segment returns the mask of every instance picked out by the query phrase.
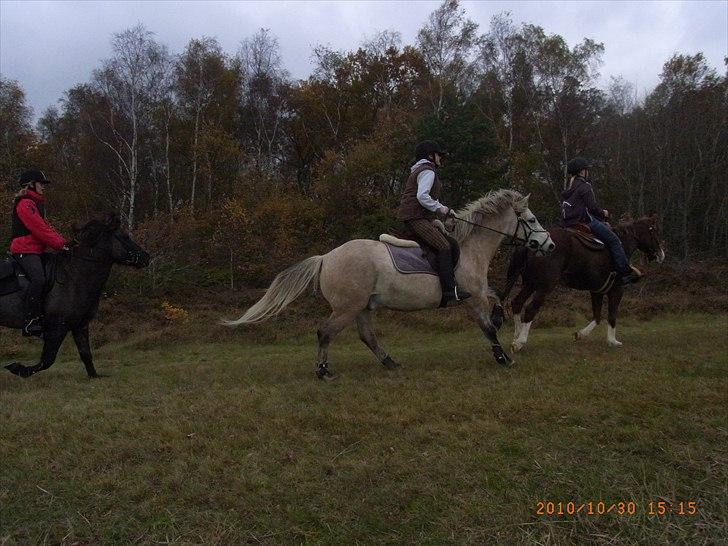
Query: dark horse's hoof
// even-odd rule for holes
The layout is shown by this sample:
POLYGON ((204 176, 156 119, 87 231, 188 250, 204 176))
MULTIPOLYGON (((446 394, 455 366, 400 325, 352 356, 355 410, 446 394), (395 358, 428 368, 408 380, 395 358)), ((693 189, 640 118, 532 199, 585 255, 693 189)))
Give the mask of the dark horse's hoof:
POLYGON ((514 364, 514 362, 503 349, 502 347, 498 346, 493 346, 493 354, 497 362, 502 366, 507 368, 511 368, 514 364))
POLYGON ((330 381, 335 380, 339 375, 335 373, 328 369, 328 367, 319 367, 316 371, 316 375, 318 379, 323 380, 330 381))
POLYGON ((388 370, 394 370, 400 367, 400 365, 398 364, 392 359, 388 356, 382 361, 383 366, 388 370))
POLYGON ((5 366, 5 369, 16 375, 20 377, 26 378, 32 376, 36 371, 31 367, 25 366, 19 363, 15 362, 5 366))

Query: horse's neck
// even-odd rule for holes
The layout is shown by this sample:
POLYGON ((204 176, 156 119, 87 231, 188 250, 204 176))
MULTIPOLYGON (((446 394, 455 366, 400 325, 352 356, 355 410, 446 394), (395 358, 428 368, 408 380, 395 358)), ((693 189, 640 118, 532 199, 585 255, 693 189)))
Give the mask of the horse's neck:
POLYGON ((112 266, 112 262, 105 262, 93 261, 74 255, 65 258, 67 261, 63 266, 66 270, 70 282, 74 285, 81 287, 86 295, 92 297, 100 296, 104 286, 107 281, 111 271, 112 266))
MULTIPOLYGON (((636 240, 630 228, 629 230, 627 226, 620 227, 618 226, 615 232, 619 237, 628 260, 632 255, 636 250, 637 247, 636 240)), ((628 227, 631 228, 631 225, 628 227)))
POLYGON ((477 223, 497 231, 501 233, 475 226, 462 244, 462 253, 461 260, 464 259, 473 261, 478 269, 485 271, 503 240, 504 236, 500 233, 510 234, 515 231, 515 221, 516 216, 511 212, 505 211, 496 216, 492 216, 480 215, 480 219, 477 223))

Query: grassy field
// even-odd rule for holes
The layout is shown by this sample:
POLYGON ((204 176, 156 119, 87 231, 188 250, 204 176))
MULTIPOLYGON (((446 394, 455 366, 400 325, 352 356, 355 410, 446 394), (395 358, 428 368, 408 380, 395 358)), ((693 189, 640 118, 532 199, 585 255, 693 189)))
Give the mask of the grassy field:
POLYGON ((0 544, 279 544, 283 543, 366 544, 719 544, 728 542, 728 315, 692 314, 622 322, 618 334, 625 345, 621 350, 606 347, 604 325, 583 342, 570 342, 571 327, 536 328, 512 371, 497 367, 475 327, 437 333, 402 328, 403 321, 389 317, 379 322, 381 343, 404 368, 387 373, 350 331, 338 338, 331 351, 332 368, 342 375, 337 382, 323 383, 313 379, 314 331, 266 345, 232 341, 227 335, 212 343, 153 342, 107 345, 97 353, 97 369, 110 377, 90 381, 68 346, 54 368, 30 379, 0 374, 0 544), (576 515, 537 515, 538 501, 591 504, 576 515), (696 515, 649 515, 665 502, 677 513, 681 503, 696 502, 696 515), (599 513, 599 503, 635 502, 635 514, 599 513))

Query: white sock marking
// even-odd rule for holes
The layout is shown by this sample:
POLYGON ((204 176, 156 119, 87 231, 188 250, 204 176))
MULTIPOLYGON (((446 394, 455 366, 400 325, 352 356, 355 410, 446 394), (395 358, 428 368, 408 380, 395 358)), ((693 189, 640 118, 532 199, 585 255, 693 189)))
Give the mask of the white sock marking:
POLYGON ((616 327, 611 327, 613 326, 609 325, 608 326, 607 340, 609 345, 618 347, 623 345, 622 344, 622 343, 616 339, 616 327))
POLYGON ((596 321, 592 320, 589 324, 579 331, 578 336, 579 338, 583 338, 589 335, 597 325, 596 321))

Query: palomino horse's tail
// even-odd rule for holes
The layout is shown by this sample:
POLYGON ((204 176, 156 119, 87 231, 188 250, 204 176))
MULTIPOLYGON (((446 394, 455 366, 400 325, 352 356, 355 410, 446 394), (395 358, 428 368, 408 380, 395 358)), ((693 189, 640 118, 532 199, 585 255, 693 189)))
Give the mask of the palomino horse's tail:
POLYGON ((242 317, 233 321, 223 320, 222 324, 229 326, 260 322, 279 313, 292 302, 301 295, 310 284, 317 285, 323 259, 323 256, 313 256, 300 262, 278 274, 262 298, 249 309, 242 317))

